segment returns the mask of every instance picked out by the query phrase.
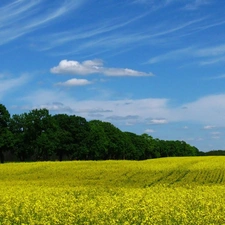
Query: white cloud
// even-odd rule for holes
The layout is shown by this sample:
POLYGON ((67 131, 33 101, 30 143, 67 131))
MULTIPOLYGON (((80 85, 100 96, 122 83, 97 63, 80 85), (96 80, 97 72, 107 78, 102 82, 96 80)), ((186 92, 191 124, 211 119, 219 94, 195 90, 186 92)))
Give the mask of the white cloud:
POLYGON ((196 57, 200 57, 203 58, 201 62, 200 60, 200 65, 207 65, 214 64, 222 62, 225 62, 225 44, 221 44, 223 45, 219 45, 207 48, 200 49, 196 50, 195 55, 196 57))
POLYGON ((28 79, 28 76, 26 74, 22 75, 17 78, 11 78, 6 75, 2 74, 0 76, 0 99, 7 93, 15 91, 17 87, 19 87, 27 83, 28 79))
POLYGON ((180 109, 178 108, 174 110, 174 116, 173 120, 176 121, 191 121, 198 122, 204 124, 208 124, 210 123, 214 125, 212 126, 225 126, 224 113, 225 115, 225 94, 220 94, 216 95, 211 95, 200 98, 195 101, 182 105, 180 109), (181 108, 186 107, 186 110, 181 108))
POLYGON ((81 62, 75 61, 61 60, 63 61, 60 61, 59 65, 50 69, 51 72, 57 74, 71 74, 78 75, 99 74, 103 74, 107 76, 153 76, 153 74, 151 73, 142 72, 126 68, 108 68, 103 66, 103 61, 99 60, 89 60, 81 62))
POLYGON ((213 136, 210 138, 215 139, 220 139, 220 136, 213 136))
POLYGON ((212 140, 213 139, 220 139, 221 137, 221 132, 217 131, 212 131, 214 132, 210 132, 212 140))
POLYGON ((197 50, 196 55, 201 57, 212 56, 217 56, 224 55, 225 53, 225 44, 220 45, 207 48, 205 48, 197 50))
MULTIPOLYGON (((75 1, 71 0, 64 1, 60 1, 54 5, 49 5, 49 7, 43 8, 43 1, 33 1, 16 0, 0 7, 0 45, 7 43, 15 39, 33 31, 53 21, 63 15, 80 6, 84 1, 80 0, 75 1), (17 26, 13 26, 14 23, 17 26)), ((51 4, 49 0, 48 4, 51 4)))
POLYGON ((122 121, 131 122, 132 124, 141 122, 145 123, 147 118, 149 118, 149 114, 153 118, 167 114, 167 99, 158 99, 154 98, 131 100, 132 99, 112 100, 102 100, 98 99, 94 100, 85 100, 81 101, 77 100, 74 96, 71 96, 67 93, 57 90, 41 90, 41 89, 32 93, 28 96, 24 96, 22 100, 26 105, 30 105, 30 108, 39 108, 45 106, 50 110, 55 109, 64 110, 67 108, 69 113, 73 112, 73 113, 84 117, 88 119, 93 119, 93 116, 97 114, 102 114, 102 119, 114 121, 122 121), (58 104, 55 106, 54 102, 59 102, 63 104, 63 107, 59 106, 58 104))
POLYGON ((223 62, 225 62, 225 56, 221 57, 213 57, 210 59, 206 59, 199 62, 199 65, 203 66, 208 65, 215 64, 223 62))
POLYGON ((63 60, 61 61, 60 61, 59 65, 50 69, 51 72, 57 74, 69 74, 80 75, 84 75, 96 73, 99 73, 102 67, 103 63, 101 60, 88 60, 81 63, 77 62, 79 61, 73 61, 63 60))
POLYGON ((108 76, 153 76, 153 73, 147 73, 134 70, 126 68, 125 69, 121 68, 104 68, 103 70, 103 74, 104 74, 108 76))
POLYGON ((51 102, 53 103, 42 104, 38 106, 34 106, 33 109, 38 108, 47 108, 47 109, 57 113, 73 113, 73 108, 72 110, 69 106, 65 106, 63 103, 57 102, 51 102))
POLYGON ((110 100, 111 97, 107 97, 103 99, 98 98, 86 100, 79 100, 74 96, 61 90, 40 90, 32 93, 28 96, 24 96, 22 100, 26 105, 30 105, 30 108, 43 106, 44 105, 50 109, 54 108, 55 110, 59 107, 59 112, 62 110, 68 109, 68 113, 72 113, 86 118, 87 119, 93 119, 97 114, 101 114, 101 119, 113 121, 126 124, 126 123, 133 124, 141 123, 146 124, 146 120, 150 124, 157 124, 162 125, 167 123, 182 122, 194 122, 201 125, 204 129, 209 130, 218 127, 225 127, 225 122, 224 118, 225 112, 225 94, 206 96, 189 103, 176 107, 171 107, 168 99, 157 98, 135 99, 130 99, 110 100), (53 107, 55 101, 63 104, 63 107, 58 105, 53 107), (181 108, 185 106, 185 110, 181 108))
POLYGON ((213 64, 225 61, 225 44, 221 44, 223 45, 212 46, 214 47, 198 48, 193 46, 186 48, 177 49, 151 58, 146 63, 153 64, 165 61, 178 61, 190 59, 197 58, 195 63, 203 66, 206 65, 213 64), (198 58, 199 60, 198 62, 197 60, 198 58))
POLYGON ((144 13, 131 19, 125 16, 116 18, 108 18, 108 22, 94 23, 89 26, 81 27, 78 26, 75 30, 72 29, 65 32, 46 34, 34 42, 38 44, 37 51, 44 51, 59 47, 63 45, 66 47, 62 50, 52 53, 52 54, 60 56, 66 55, 83 54, 87 55, 91 54, 98 55, 103 52, 108 52, 108 54, 120 54, 120 52, 128 51, 142 45, 147 45, 145 46, 168 43, 170 38, 175 39, 170 36, 176 36, 176 40, 191 33, 197 32, 202 29, 201 22, 207 18, 201 18, 177 22, 174 24, 167 21, 161 21, 148 25, 152 29, 146 28, 144 32, 141 28, 139 30, 136 26, 133 30, 126 29, 134 22, 141 19, 150 13, 144 13), (76 47, 72 48, 70 47, 75 45, 76 47), (73 43, 72 45, 68 43, 73 43))
MULTIPOLYGON (((48 47, 44 47, 44 49, 42 45, 42 50, 48 50, 69 42, 77 41, 81 41, 87 39, 93 38, 93 39, 97 36, 98 36, 97 40, 91 42, 92 44, 101 42, 100 43, 104 46, 103 39, 99 39, 99 35, 105 35, 105 34, 124 27, 146 16, 146 12, 133 18, 129 19, 121 17, 105 20, 99 23, 93 24, 91 24, 88 26, 77 28, 75 31, 73 30, 62 32, 52 34, 52 33, 47 36, 47 40, 48 39, 52 41, 48 43, 48 47)), ((44 43, 46 43, 46 37, 42 37, 40 41, 44 43)), ((88 45, 88 42, 85 43, 88 45)), ((105 39, 109 39, 108 37, 105 39)), ((88 46, 91 47, 91 45, 88 46)), ((78 45, 77 48, 79 48, 78 45)))
POLYGON ((169 122, 165 119, 151 119, 150 122, 150 124, 166 124, 169 122))
POLYGON ((143 132, 148 133, 153 133, 156 132, 152 129, 147 129, 143 132))
POLYGON ((211 3, 212 0, 196 0, 192 1, 193 2, 187 4, 184 8, 187 10, 195 10, 202 6, 206 5, 211 3))
POLYGON ((216 127, 211 125, 207 125, 202 128, 207 130, 215 128, 216 127))
POLYGON ((204 139, 205 138, 200 137, 195 140, 197 141, 203 141, 204 139))
POLYGON ((212 135, 217 135, 221 134, 221 132, 215 131, 216 132, 211 132, 212 135))
POLYGON ((152 58, 148 60, 148 63, 152 64, 164 61, 171 60, 177 60, 182 59, 185 55, 186 57, 190 55, 193 50, 193 47, 187 47, 189 48, 184 48, 171 51, 167 53, 153 57, 152 58))
POLYGON ((91 84, 91 82, 85 79, 78 79, 75 78, 68 80, 65 82, 60 82, 55 85, 68 86, 82 86, 86 85, 91 84))
POLYGON ((213 76, 208 78, 208 80, 219 79, 224 79, 225 78, 225 74, 221 74, 223 75, 213 76))

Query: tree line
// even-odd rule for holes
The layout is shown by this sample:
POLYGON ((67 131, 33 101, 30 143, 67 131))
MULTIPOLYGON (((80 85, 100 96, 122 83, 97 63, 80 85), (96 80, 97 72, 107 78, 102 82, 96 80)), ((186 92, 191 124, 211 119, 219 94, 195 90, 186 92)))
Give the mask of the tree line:
POLYGON ((4 105, 0 103, 0 159, 2 163, 5 161, 24 161, 73 160, 99 160, 116 159, 139 160, 154 158, 176 156, 194 156, 199 154, 199 150, 195 147, 190 145, 183 141, 172 141, 155 139, 147 134, 138 135, 131 132, 123 132, 112 124, 108 122, 104 122, 99 120, 94 120, 88 121, 82 117, 73 115, 61 114, 51 115, 47 109, 36 109, 32 110, 27 113, 17 114, 10 116, 10 114, 4 105))
POLYGON ((225 156, 225 150, 211 150, 207 152, 199 152, 199 155, 204 156, 225 156))

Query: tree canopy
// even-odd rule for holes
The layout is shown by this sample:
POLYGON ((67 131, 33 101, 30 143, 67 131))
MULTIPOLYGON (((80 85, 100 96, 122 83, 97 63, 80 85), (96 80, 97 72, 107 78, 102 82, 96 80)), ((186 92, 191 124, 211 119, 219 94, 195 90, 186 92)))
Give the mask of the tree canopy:
POLYGON ((7 152, 7 161, 18 161, 61 160, 96 160, 117 159, 140 160, 162 157, 177 156, 193 156, 199 154, 199 150, 195 147, 190 145, 183 141, 172 141, 155 139, 147 134, 138 135, 131 132, 123 132, 112 124, 108 122, 97 120, 88 121, 82 117, 74 115, 61 114, 51 115, 47 109, 34 109, 27 113, 16 114, 11 117, 5 106, 0 104, 0 157, 2 163, 7 152))

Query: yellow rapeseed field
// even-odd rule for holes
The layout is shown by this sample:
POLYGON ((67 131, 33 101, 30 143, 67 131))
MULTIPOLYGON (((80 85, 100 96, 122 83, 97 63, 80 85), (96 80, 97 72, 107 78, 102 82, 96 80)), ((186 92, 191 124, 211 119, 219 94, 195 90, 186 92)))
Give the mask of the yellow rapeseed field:
POLYGON ((19 224, 35 224, 83 224, 109 225, 117 224, 132 225, 158 224, 162 225, 173 224, 181 225, 185 224, 192 225, 225 224, 225 157, 179 157, 174 158, 165 158, 142 161, 83 161, 61 162, 15 163, 8 163, 0 165, 0 224, 4 225, 19 224))

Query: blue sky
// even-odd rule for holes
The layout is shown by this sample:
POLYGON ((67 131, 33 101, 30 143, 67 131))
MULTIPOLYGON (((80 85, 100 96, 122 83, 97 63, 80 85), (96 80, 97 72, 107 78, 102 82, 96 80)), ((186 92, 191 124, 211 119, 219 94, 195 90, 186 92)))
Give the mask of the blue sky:
POLYGON ((155 138, 170 140, 183 140, 203 151, 214 149, 225 149, 225 13, 225 3, 221 0, 73 0, 58 0, 54 1, 38 0, 0 0, 0 102, 6 106, 11 115, 23 113, 36 108, 48 108, 51 114, 66 113, 84 117, 88 120, 96 119, 111 122, 123 131, 130 131, 138 134, 147 133, 155 138))

